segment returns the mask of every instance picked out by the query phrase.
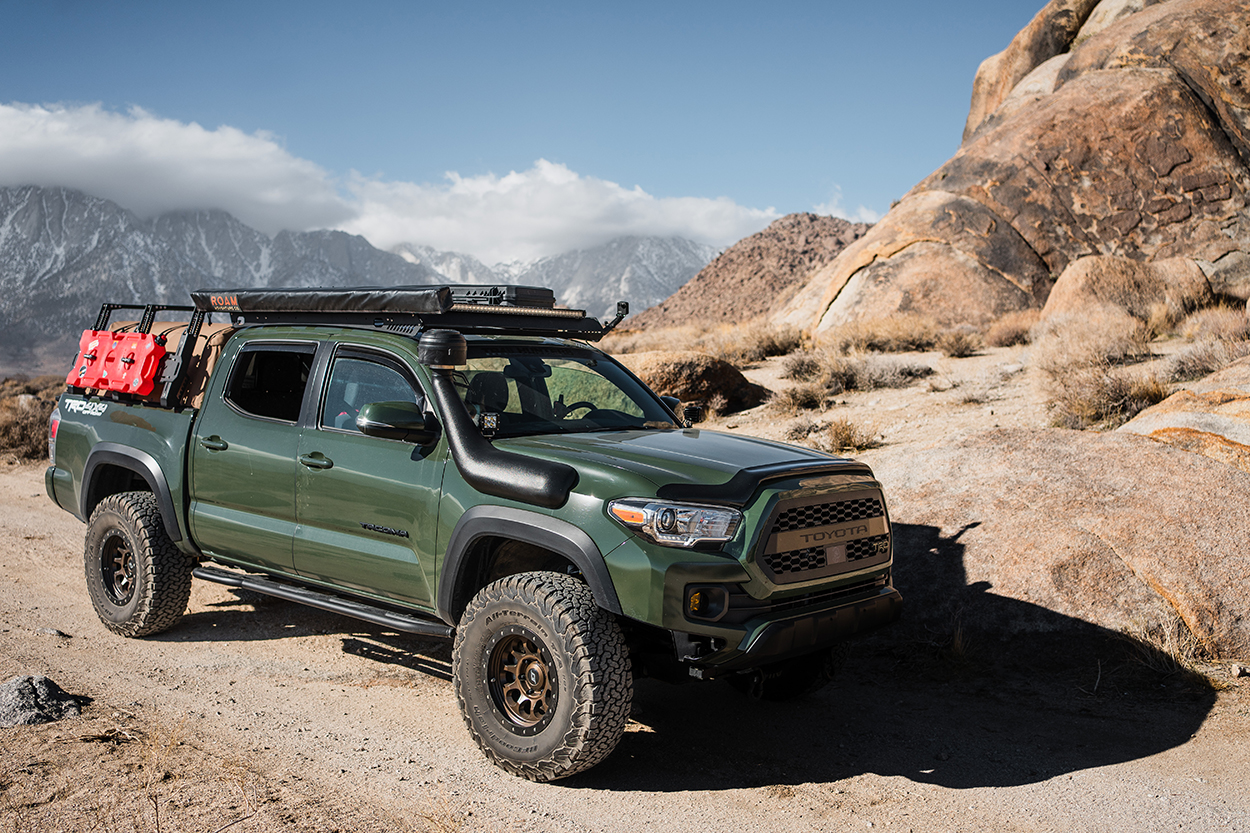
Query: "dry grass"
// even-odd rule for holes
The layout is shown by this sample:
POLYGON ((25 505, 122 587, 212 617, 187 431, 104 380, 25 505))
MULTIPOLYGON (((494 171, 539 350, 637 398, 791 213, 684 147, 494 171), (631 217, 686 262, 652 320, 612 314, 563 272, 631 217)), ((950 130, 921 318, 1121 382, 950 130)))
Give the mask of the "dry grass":
POLYGON ((1121 311, 1110 307, 1095 307, 1085 314, 1056 316, 1040 322, 1031 333, 1031 340, 1035 347, 1036 360, 1041 368, 1049 373, 1064 372, 1067 368, 1125 363, 1149 357, 1152 334, 1143 323, 1121 311))
POLYGON ((1032 332, 1036 364, 1047 374, 1048 401, 1053 425, 1076 429, 1113 428, 1130 419, 1143 409, 1163 400, 1169 393, 1165 380, 1157 375, 1132 370, 1122 365, 1149 357, 1151 332, 1144 324, 1121 310, 1109 307, 1095 307, 1082 316, 1060 316, 1040 322, 1032 332))
POLYGON ((842 354, 858 352, 901 352, 924 351, 933 348, 939 333, 939 328, 932 320, 916 315, 902 313, 880 318, 863 320, 845 324, 823 338, 823 344, 842 354))
POLYGON ((1029 343, 1031 330, 1035 327, 1040 319, 1040 310, 1034 309, 1026 309, 1005 314, 986 331, 985 338, 986 343, 994 347, 1009 347, 1029 343))
POLYGON ((741 325, 721 325, 713 327, 693 326, 673 328, 641 330, 629 330, 613 334, 604 339, 600 346, 609 353, 620 354, 654 351, 694 351, 706 353, 737 366, 749 365, 773 356, 787 355, 798 349, 802 343, 802 334, 795 328, 769 325, 759 322, 749 322, 741 325))
POLYGON ((1169 361, 1166 373, 1168 380, 1172 382, 1181 382, 1199 379, 1217 371, 1240 358, 1250 355, 1250 341, 1230 341, 1211 339, 1205 339, 1186 348, 1172 357, 1169 361))
POLYGON ((1170 622, 1145 625, 1139 622, 1124 631, 1122 635, 1129 643, 1131 660, 1156 674, 1179 677, 1186 681, 1214 690, 1225 690, 1231 686, 1227 681, 1210 673, 1214 669, 1211 663, 1218 659, 1192 632, 1178 614, 1170 622))
POLYGON ((828 452, 855 452, 878 447, 882 444, 882 439, 874 430, 866 429, 845 418, 838 417, 826 423, 818 422, 809 419, 798 422, 790 428, 786 435, 788 441, 801 443, 828 452))
POLYGON ((1244 308, 1219 305, 1194 312, 1183 320, 1177 328, 1177 333, 1187 340, 1194 341, 1241 341, 1250 340, 1250 316, 1244 308))
POLYGON ((820 408, 824 405, 827 394, 826 388, 820 385, 812 383, 804 383, 780 391, 774 394, 771 404, 780 411, 787 413, 796 413, 803 410, 814 410, 820 408))
POLYGON ((982 337, 974 329, 967 327, 960 327, 942 332, 935 341, 935 347, 945 355, 952 358, 966 358, 975 355, 983 348, 984 344, 982 337))
POLYGON ((1170 393, 1168 386, 1159 376, 1104 364, 1067 367, 1064 372, 1052 374, 1049 380, 1049 405, 1053 425, 1059 427, 1077 429, 1099 428, 1112 429, 1126 422, 1142 410, 1165 399, 1170 393))
POLYGON ((917 380, 930 376, 934 371, 930 366, 900 358, 875 354, 845 356, 829 349, 795 354, 783 364, 782 378, 802 380, 800 384, 775 394, 772 401, 775 407, 789 413, 821 407, 830 397, 843 392, 906 387, 917 380))
POLYGON ((36 460, 46 457, 48 452, 48 420, 64 382, 63 376, 42 376, 34 379, 23 377, 6 378, 0 382, 0 450, 23 460, 36 460))

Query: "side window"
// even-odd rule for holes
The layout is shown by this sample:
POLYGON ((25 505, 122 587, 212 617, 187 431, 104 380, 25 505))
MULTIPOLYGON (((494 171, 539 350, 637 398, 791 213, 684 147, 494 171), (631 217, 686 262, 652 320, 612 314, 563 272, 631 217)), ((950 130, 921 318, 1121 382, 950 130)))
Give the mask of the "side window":
POLYGON ((422 398, 399 367, 386 360, 361 358, 353 356, 339 356, 333 362, 322 408, 320 423, 323 427, 357 432, 356 416, 364 405, 376 402, 402 401, 423 404, 422 398))
POLYGON ((245 413, 259 417, 295 422, 299 419, 302 401, 312 365, 315 348, 310 346, 280 346, 245 349, 236 362, 226 389, 225 398, 245 413))

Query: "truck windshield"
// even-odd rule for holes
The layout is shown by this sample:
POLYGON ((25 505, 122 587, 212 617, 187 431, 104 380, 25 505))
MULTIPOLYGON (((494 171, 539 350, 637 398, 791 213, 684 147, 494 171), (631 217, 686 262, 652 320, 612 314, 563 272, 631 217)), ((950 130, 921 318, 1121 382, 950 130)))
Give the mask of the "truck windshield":
POLYGON ((497 414, 497 437, 618 430, 675 428, 672 417, 648 390, 611 359, 601 353, 561 347, 470 345, 467 370, 455 374, 456 386, 472 417, 480 423, 482 414, 497 414))

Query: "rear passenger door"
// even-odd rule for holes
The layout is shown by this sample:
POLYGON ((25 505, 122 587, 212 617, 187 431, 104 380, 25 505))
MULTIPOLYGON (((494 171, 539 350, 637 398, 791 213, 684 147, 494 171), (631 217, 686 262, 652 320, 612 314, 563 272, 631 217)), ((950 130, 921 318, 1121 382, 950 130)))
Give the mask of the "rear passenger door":
POLYGON ((425 405, 425 395, 414 373, 402 358, 377 350, 340 344, 329 362, 315 419, 308 420, 298 450, 295 568, 302 577, 381 597, 433 608, 433 552, 441 482, 447 454, 444 441, 427 450, 411 443, 365 436, 356 428, 356 415, 365 404, 386 401, 406 401, 425 405))
POLYGON ((194 538, 203 551, 226 560, 286 571, 292 570, 292 548, 296 522, 295 497, 296 460, 304 403, 317 344, 306 342, 255 341, 242 346, 226 374, 224 385, 209 392, 192 441, 190 465, 190 524, 194 538))

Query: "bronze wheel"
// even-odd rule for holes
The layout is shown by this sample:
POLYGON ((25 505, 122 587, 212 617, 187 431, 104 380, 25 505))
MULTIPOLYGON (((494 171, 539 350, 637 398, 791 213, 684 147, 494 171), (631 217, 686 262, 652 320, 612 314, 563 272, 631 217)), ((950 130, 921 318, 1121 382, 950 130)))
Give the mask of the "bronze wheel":
POLYGON ((136 575, 136 563, 134 553, 123 535, 118 530, 111 530, 100 549, 101 571, 104 591, 113 605, 122 606, 128 604, 134 594, 136 575))
POLYGON ((523 735, 536 734, 552 720, 557 698, 557 685, 556 672, 549 652, 536 635, 522 627, 513 626, 495 635, 488 648, 487 677, 493 706, 503 718, 515 725, 517 733, 523 735))

